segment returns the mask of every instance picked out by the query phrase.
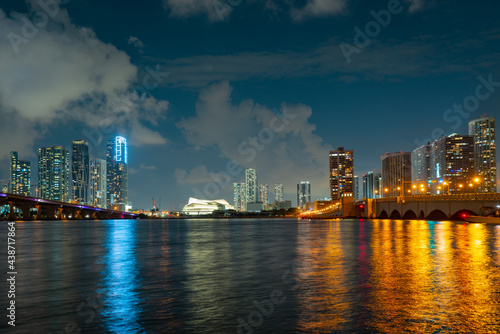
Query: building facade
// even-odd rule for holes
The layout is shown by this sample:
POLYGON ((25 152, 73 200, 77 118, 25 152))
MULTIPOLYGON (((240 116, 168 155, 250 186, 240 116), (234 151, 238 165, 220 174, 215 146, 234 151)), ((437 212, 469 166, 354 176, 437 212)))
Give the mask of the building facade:
POLYGON ((282 184, 274 184, 274 188, 275 202, 283 202, 284 200, 284 185, 282 184))
POLYGON ((330 196, 332 200, 340 199, 343 193, 353 193, 354 164, 353 163, 353 150, 346 150, 342 147, 338 147, 336 151, 330 151, 329 155, 330 169, 330 196))
POLYGON ((359 178, 356 174, 354 177, 353 186, 353 197, 355 200, 359 199, 359 178))
POLYGON ((107 183, 107 189, 106 200, 108 209, 119 210, 125 210, 125 207, 128 203, 128 152, 127 141, 124 137, 118 136, 113 139, 107 141, 106 153, 107 183))
POLYGON ((107 207, 107 169, 106 160, 102 159, 95 158, 90 160, 90 192, 89 194, 90 200, 89 204, 94 207, 105 208, 107 207))
POLYGON ((255 203, 259 202, 259 196, 258 177, 258 173, 256 169, 248 168, 249 169, 245 169, 245 173, 246 193, 246 203, 255 203))
POLYGON ((259 187, 259 199, 260 201, 263 205, 266 210, 269 205, 269 185, 267 184, 260 184, 259 187))
POLYGON ((80 204, 89 204, 90 200, 89 191, 90 193, 90 184, 89 180, 90 174, 90 162, 88 142, 83 140, 72 140, 71 176, 72 196, 73 201, 80 204))
POLYGON ((69 158, 69 152, 61 146, 54 146, 50 148, 38 148, 38 168, 37 197, 55 201, 66 202, 70 201, 70 184, 69 177, 70 173, 69 158))
POLYGON ((478 187, 480 192, 497 192, 496 153, 495 130, 495 117, 489 117, 483 116, 469 122, 469 135, 474 136, 474 150, 475 154, 474 158, 475 164, 475 174, 479 179, 479 183, 478 187))
POLYGON ((474 159, 474 136, 464 136, 456 134, 453 134, 439 139, 432 143, 430 154, 431 156, 431 193, 435 194, 442 193, 448 193, 450 194, 476 191, 476 185, 472 183, 475 176, 474 169, 475 164, 474 159))
POLYGON ((245 212, 246 210, 246 183, 233 183, 234 202, 234 206, 235 210, 241 212, 245 212))
POLYGON ((18 152, 10 152, 11 161, 10 166, 10 193, 20 195, 27 196, 31 195, 30 187, 31 179, 31 165, 29 161, 21 160, 18 159, 18 152))
POLYGON ((306 203, 311 202, 311 189, 310 182, 308 181, 303 181, 297 184, 297 205, 299 209, 304 208, 306 203))
POLYGON ((388 153, 381 157, 382 169, 381 167, 382 175, 382 183, 383 197, 401 196, 406 195, 409 189, 411 193, 412 184, 411 183, 411 152, 398 152, 396 153, 388 153))

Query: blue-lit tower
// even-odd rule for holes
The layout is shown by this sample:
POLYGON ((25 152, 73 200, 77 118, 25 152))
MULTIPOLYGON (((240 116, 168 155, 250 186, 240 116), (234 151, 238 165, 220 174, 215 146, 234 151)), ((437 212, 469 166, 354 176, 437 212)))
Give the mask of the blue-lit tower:
POLYGON ((117 135, 115 138, 107 141, 106 154, 107 176, 107 194, 106 198, 107 202, 107 208, 115 210, 124 210, 128 202, 128 151, 126 138, 117 135))

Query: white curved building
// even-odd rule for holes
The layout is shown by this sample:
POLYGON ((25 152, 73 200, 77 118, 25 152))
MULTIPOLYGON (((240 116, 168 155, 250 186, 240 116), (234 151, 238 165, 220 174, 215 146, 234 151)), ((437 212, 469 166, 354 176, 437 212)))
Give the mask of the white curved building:
POLYGON ((227 202, 227 201, 223 199, 213 200, 203 200, 190 197, 188 203, 183 208, 182 213, 190 215, 199 215, 210 214, 216 210, 234 210, 234 207, 227 202))

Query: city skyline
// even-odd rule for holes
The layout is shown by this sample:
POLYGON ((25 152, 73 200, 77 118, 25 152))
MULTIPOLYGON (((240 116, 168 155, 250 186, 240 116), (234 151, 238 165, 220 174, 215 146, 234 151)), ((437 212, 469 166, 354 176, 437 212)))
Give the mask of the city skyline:
POLYGON ((467 134, 469 121, 484 114, 498 117, 500 106, 500 68, 497 61, 500 51, 496 38, 498 34, 497 2, 485 6, 466 2, 398 1, 389 19, 379 15, 387 12, 389 3, 346 0, 318 11, 320 1, 293 2, 273 1, 270 7, 259 1, 232 6, 222 17, 201 3, 186 8, 174 1, 159 1, 147 6, 133 2, 69 1, 47 14, 36 1, 6 1, 0 7, 0 26, 9 36, 0 41, 4 79, 0 90, 0 139, 3 144, 0 151, 0 180, 7 181, 10 176, 10 152, 15 151, 30 164, 34 175, 38 148, 61 145, 71 152, 71 139, 82 139, 89 142, 89 153, 96 157, 104 157, 107 138, 120 135, 129 139, 128 200, 136 207, 148 208, 151 196, 163 198, 163 208, 181 207, 190 197, 233 198, 233 183, 242 180, 245 167, 260 170, 264 179, 284 183, 285 198, 295 200, 296 180, 305 179, 311 181, 313 199, 330 196, 325 156, 332 150, 341 145, 356 152, 355 174, 360 178, 370 170, 379 169, 380 156, 387 152, 412 152, 416 148, 452 133, 467 134), (29 30, 23 17, 32 22, 37 11, 47 15, 48 20, 29 30), (366 27, 376 27, 376 31, 367 32, 366 27))

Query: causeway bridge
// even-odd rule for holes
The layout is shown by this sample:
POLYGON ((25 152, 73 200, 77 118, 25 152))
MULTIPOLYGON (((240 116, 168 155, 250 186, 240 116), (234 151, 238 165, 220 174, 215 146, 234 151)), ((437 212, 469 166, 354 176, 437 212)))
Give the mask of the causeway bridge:
POLYGON ((61 202, 5 193, 0 193, 0 206, 9 205, 9 214, 5 218, 9 220, 60 220, 73 219, 77 220, 90 219, 130 219, 139 218, 139 215, 132 213, 114 210, 105 209, 77 204, 61 202))
POLYGON ((486 215, 500 209, 500 193, 466 193, 464 194, 438 195, 416 195, 389 197, 374 199, 366 199, 362 201, 354 201, 348 198, 342 198, 337 202, 332 202, 331 206, 317 211, 305 212, 301 214, 304 218, 332 218, 343 217, 393 219, 411 219, 444 220, 448 219, 455 220, 460 220, 470 215, 486 215))

